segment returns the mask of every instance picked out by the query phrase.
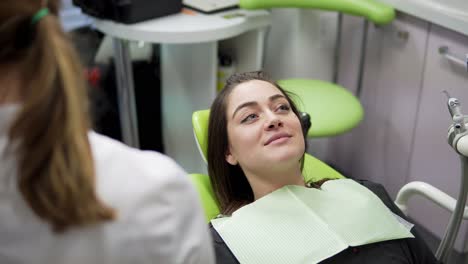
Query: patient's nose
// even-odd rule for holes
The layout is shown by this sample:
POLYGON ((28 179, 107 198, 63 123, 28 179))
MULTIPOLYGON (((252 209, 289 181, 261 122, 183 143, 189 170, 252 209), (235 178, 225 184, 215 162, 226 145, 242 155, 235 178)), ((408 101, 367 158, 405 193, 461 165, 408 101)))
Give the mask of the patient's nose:
POLYGON ((268 125, 267 128, 270 129, 274 129, 278 127, 282 127, 283 126, 283 122, 278 118, 273 118, 275 119, 270 120, 268 125))

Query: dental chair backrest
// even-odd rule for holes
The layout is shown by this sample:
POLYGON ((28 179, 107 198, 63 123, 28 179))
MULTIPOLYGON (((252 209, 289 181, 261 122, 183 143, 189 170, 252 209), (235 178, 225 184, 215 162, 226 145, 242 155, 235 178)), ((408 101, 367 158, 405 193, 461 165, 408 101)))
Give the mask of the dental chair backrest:
MULTIPOLYGON (((205 215, 208 222, 220 213, 218 205, 211 184, 209 176, 204 174, 190 174, 191 179, 200 196, 205 215)), ((324 179, 334 179, 345 178, 342 175, 323 162, 306 153, 304 159, 303 175, 306 182, 315 182, 324 179)), ((208 132, 209 110, 201 110, 193 113, 192 117, 192 121, 195 139, 197 143, 200 153, 205 161, 206 163, 208 140, 208 132)))

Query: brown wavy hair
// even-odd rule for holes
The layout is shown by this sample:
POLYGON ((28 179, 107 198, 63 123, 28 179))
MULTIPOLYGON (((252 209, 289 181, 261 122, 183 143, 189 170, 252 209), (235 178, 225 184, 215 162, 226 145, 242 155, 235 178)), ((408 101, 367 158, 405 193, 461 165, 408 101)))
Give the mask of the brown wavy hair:
POLYGON ((68 37, 62 30, 58 16, 59 0, 51 0, 46 3, 35 0, 1 0, 0 6, 0 65, 14 65, 22 78, 19 92, 21 108, 10 128, 9 133, 10 142, 9 149, 14 151, 18 162, 17 186, 24 199, 36 215, 50 224, 54 232, 62 232, 72 227, 87 226, 116 218, 114 210, 102 203, 97 196, 95 182, 95 170, 87 134, 90 126, 87 108, 87 93, 83 69, 77 54, 68 37), (31 23, 33 15, 43 7, 47 7, 51 12, 35 24, 31 23))
MULTIPOLYGON (((254 196, 253 191, 246 177, 239 164, 235 165, 230 164, 224 159, 229 146, 227 127, 227 101, 230 94, 239 84, 254 80, 258 80, 265 81, 275 86, 284 95, 291 107, 291 109, 300 121, 300 113, 291 98, 292 94, 287 92, 271 79, 262 71, 255 71, 253 72, 237 73, 232 75, 226 82, 225 86, 215 99, 211 106, 210 111, 208 134, 208 144, 207 155, 208 171, 210 179, 221 213, 228 216, 241 207, 254 201, 254 196)), ((306 134, 303 127, 304 141, 306 145, 306 134)))

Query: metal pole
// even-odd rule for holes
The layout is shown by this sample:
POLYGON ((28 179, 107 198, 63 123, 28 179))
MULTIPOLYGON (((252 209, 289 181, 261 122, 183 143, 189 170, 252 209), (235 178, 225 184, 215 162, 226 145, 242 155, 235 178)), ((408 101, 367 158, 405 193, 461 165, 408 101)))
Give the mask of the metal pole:
POLYGON ((133 76, 132 63, 130 55, 129 42, 125 40, 114 38, 113 41, 114 46, 115 62, 117 85, 117 93, 122 134, 123 142, 130 146, 139 148, 138 124, 134 91, 134 81, 133 76))
POLYGON ((360 98, 362 91, 363 81, 364 75, 364 71, 366 56, 367 42, 368 26, 369 22, 365 18, 364 22, 363 33, 361 49, 360 59, 359 66, 358 79, 357 84, 356 97, 360 98))
POLYGON ((334 64, 333 69, 333 83, 337 83, 338 81, 339 70, 340 56, 340 49, 341 39, 342 27, 343 15, 342 13, 338 13, 337 30, 336 40, 335 45, 334 64))
POLYGON ((447 228, 443 238, 436 252, 436 258, 443 263, 447 263, 448 258, 452 250, 454 242, 455 242, 463 216, 466 202, 467 198, 468 184, 468 158, 460 155, 462 166, 462 176, 460 188, 460 193, 459 193, 456 205, 455 210, 450 219, 449 224, 447 228))

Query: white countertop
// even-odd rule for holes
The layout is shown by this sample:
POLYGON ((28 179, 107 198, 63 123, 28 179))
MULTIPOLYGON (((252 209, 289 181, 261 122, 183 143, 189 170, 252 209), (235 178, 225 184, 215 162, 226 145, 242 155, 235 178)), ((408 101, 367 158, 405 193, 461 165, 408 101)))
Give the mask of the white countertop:
POLYGON ((250 11, 238 9, 209 15, 196 12, 184 12, 155 19, 129 25, 113 22, 114 21, 96 19, 94 24, 97 29, 109 35, 123 39, 149 42, 156 43, 192 43, 214 41, 229 38, 259 27, 268 26, 271 22, 271 17, 269 12, 264 10, 250 11))
POLYGON ((397 10, 420 18, 432 23, 437 24, 452 30, 468 35, 468 0, 378 0, 381 2, 386 3, 392 6, 397 10))

